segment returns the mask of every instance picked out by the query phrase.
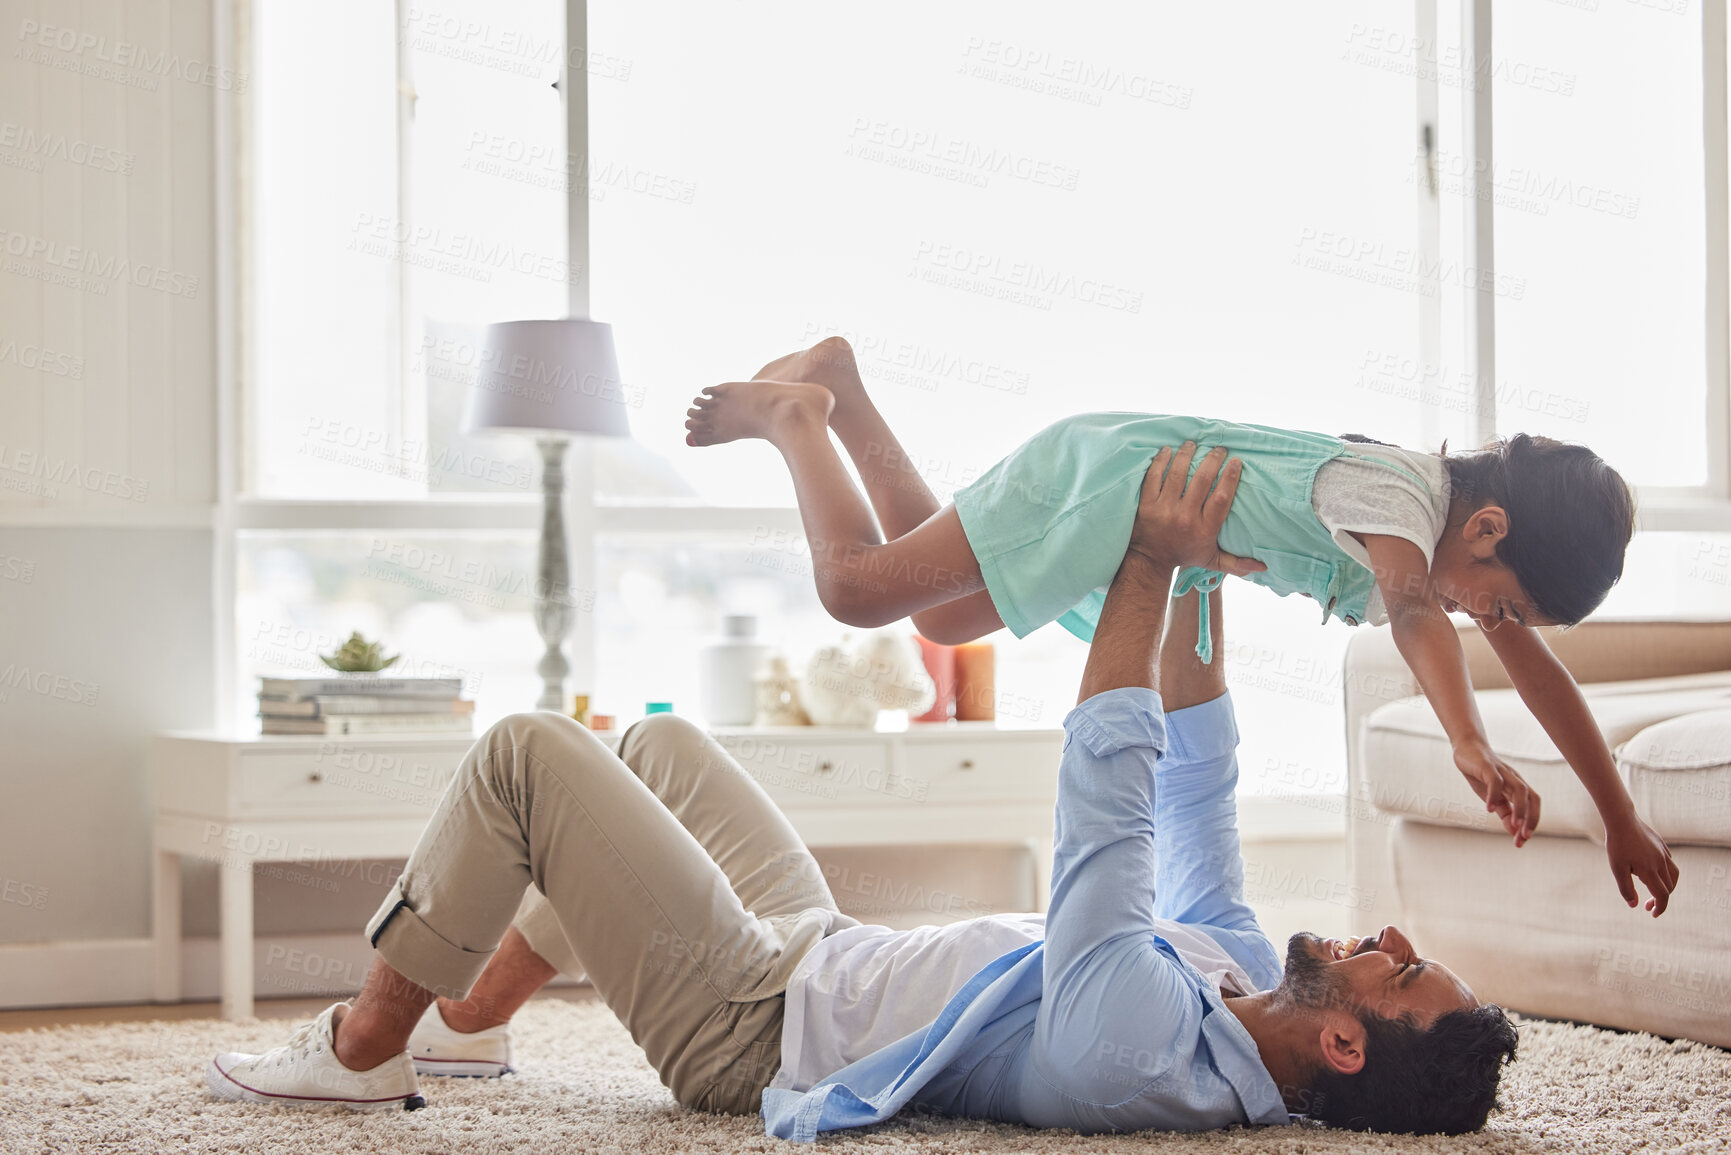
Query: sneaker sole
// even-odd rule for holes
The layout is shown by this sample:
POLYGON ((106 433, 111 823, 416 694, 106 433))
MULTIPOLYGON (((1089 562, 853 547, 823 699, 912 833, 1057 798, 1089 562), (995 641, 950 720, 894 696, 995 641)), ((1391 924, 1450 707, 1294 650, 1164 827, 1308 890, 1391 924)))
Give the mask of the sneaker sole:
POLYGON ((414 1059, 414 1065, 417 1075, 421 1076, 495 1078, 514 1073, 514 1069, 509 1064, 482 1060, 458 1060, 414 1059))
POLYGON ((416 1110, 426 1107, 425 1098, 419 1094, 367 1101, 325 1097, 280 1096, 258 1091, 239 1083, 220 1069, 214 1060, 206 1065, 205 1076, 208 1089, 218 1098, 229 1101, 279 1105, 289 1107, 308 1108, 337 1107, 357 1111, 416 1110))

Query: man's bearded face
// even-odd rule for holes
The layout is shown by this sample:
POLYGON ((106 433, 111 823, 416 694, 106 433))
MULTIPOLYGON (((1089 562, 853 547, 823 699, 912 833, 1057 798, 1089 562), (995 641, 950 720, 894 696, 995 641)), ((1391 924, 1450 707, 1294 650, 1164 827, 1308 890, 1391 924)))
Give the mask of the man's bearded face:
POLYGON ((1290 938, 1282 979, 1275 992, 1275 999, 1288 1005, 1314 1010, 1351 1010, 1350 990, 1345 975, 1332 973, 1327 964, 1322 940, 1313 934, 1301 932, 1290 938))

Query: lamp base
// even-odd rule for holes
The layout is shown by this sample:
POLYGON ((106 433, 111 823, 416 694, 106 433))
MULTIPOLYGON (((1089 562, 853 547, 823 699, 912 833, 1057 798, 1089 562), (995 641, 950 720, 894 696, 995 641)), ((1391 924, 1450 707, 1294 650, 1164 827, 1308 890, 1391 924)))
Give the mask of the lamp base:
POLYGON ((563 513, 564 484, 564 459, 570 440, 562 437, 545 437, 537 440, 543 463, 543 514, 538 556, 538 569, 534 618, 538 633, 547 648, 536 669, 545 684, 535 708, 565 712, 565 681, 571 666, 562 648, 574 622, 576 608, 569 589, 569 553, 563 513))

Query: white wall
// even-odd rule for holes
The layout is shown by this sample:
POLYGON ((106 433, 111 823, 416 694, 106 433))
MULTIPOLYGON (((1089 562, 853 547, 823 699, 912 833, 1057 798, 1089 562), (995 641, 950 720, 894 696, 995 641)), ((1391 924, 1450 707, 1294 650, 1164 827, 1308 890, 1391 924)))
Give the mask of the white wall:
POLYGON ((8 450, 0 508, 33 506, 65 512, 108 510, 123 521, 168 506, 206 506, 215 499, 214 152, 213 123, 216 101, 234 96, 194 77, 212 57, 210 0, 105 0, 79 5, 0 0, 0 35, 7 61, 0 73, 0 436, 8 450), (94 491, 33 476, 11 460, 19 452, 41 453, 52 470, 64 463, 100 473, 94 491), (49 370, 28 366, 31 346, 54 353, 49 370), (44 281, 77 276, 81 286, 44 281))
POLYGON ((208 725, 213 721, 212 504, 216 499, 215 118, 219 101, 234 99, 233 85, 205 71, 212 60, 213 0, 102 0, 81 4, 0 2, 0 437, 0 944, 133 938, 149 933, 148 735, 156 729, 208 725))

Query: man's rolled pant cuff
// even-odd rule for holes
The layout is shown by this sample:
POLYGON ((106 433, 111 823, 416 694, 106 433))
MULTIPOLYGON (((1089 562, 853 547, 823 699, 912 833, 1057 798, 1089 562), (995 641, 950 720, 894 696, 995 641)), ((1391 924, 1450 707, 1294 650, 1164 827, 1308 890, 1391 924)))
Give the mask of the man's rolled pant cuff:
POLYGON ((442 997, 455 1001, 464 1001, 497 948, 484 951, 472 951, 456 946, 439 934, 414 911, 404 896, 400 884, 393 887, 367 926, 366 935, 385 962, 412 982, 442 997))

